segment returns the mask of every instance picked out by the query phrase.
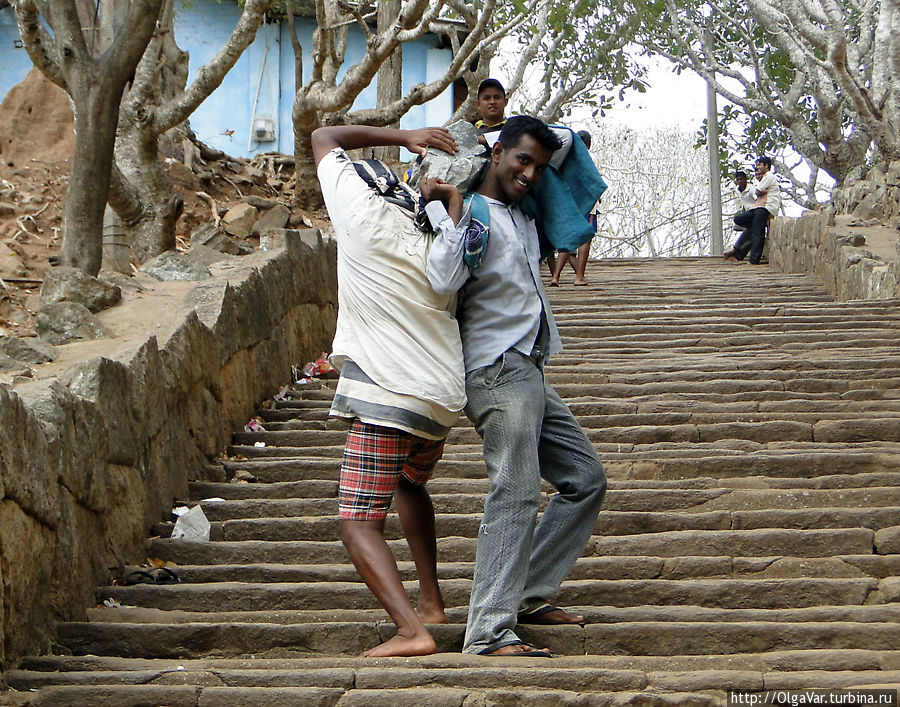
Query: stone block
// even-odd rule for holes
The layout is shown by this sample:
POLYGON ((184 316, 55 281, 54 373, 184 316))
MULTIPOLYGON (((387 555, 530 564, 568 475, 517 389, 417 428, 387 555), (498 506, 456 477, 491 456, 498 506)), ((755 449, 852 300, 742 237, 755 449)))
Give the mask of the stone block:
POLYGON ((478 140, 478 135, 474 126, 466 121, 459 121, 449 126, 449 130, 456 141, 459 149, 452 155, 436 148, 429 147, 424 158, 416 161, 410 181, 413 186, 417 185, 422 176, 426 174, 433 178, 439 178, 463 191, 469 191, 476 178, 488 160, 486 148, 478 140))
POLYGON ((250 233, 252 228, 258 217, 258 209, 250 204, 243 202, 234 206, 228 210, 222 219, 222 226, 227 233, 238 238, 246 238, 250 233))
POLYGON ((125 364, 102 357, 98 357, 77 365, 65 374, 62 379, 72 392, 96 404, 105 422, 109 438, 107 459, 114 464, 130 465, 137 463, 139 450, 143 441, 135 411, 145 405, 145 401, 132 399, 133 389, 130 370, 125 364))
POLYGON ((225 234, 220 231, 214 224, 208 223, 201 225, 192 232, 190 239, 192 252, 198 246, 204 246, 215 251, 232 255, 237 255, 241 252, 240 247, 225 234))
POLYGON ((149 274, 161 281, 196 281, 208 279, 212 276, 207 265, 197 261, 188 256, 172 251, 167 251, 143 264, 140 270, 149 274))
POLYGON ((880 555, 900 554, 900 525, 879 529, 875 534, 875 551, 880 555))
POLYGON ((18 361, 33 364, 39 364, 55 360, 55 348, 50 344, 35 337, 10 337, 0 336, 0 353, 18 361))
POLYGON ((95 277, 87 275, 77 268, 59 266, 51 269, 45 273, 40 295, 43 302, 47 304, 59 302, 73 302, 81 304, 94 313, 101 311, 114 305, 121 300, 121 288, 117 285, 111 285, 95 277))
POLYGON ((8 278, 23 277, 27 276, 27 269, 21 257, 5 245, 0 245, 0 278, 8 278))
POLYGON ((101 323, 84 305, 73 302, 59 302, 40 308, 35 317, 35 330, 40 338, 54 345, 61 345, 75 341, 81 340, 103 338, 106 333, 101 323))
POLYGON ((254 224, 251 230, 251 235, 260 236, 272 229, 281 229, 286 226, 290 217, 290 209, 286 206, 282 204, 277 204, 265 211, 264 211, 254 224))

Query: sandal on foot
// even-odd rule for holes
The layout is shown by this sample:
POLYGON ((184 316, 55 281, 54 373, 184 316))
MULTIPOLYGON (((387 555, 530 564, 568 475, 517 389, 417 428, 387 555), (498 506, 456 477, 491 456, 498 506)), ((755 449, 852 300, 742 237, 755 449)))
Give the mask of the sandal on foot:
POLYGON ((578 622, 553 620, 545 615, 554 611, 563 611, 563 613, 568 613, 558 607, 547 604, 533 611, 525 613, 519 613, 517 620, 519 624, 550 625, 584 625, 584 620, 578 622))
POLYGON ((478 653, 486 657, 538 657, 551 658, 553 657, 549 650, 539 650, 521 641, 516 642, 502 646, 491 651, 478 653), (499 653, 497 652, 509 646, 522 646, 523 650, 511 653, 499 653))

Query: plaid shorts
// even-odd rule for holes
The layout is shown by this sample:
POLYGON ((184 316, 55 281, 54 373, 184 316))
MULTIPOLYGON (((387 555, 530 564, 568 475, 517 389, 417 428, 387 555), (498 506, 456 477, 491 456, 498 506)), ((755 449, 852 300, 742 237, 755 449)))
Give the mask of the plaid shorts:
POLYGON ((401 474, 410 482, 421 485, 431 478, 435 466, 442 456, 445 440, 429 440, 398 429, 364 423, 355 418, 347 435, 340 476, 339 497, 339 518, 346 520, 381 520, 385 518, 401 474))

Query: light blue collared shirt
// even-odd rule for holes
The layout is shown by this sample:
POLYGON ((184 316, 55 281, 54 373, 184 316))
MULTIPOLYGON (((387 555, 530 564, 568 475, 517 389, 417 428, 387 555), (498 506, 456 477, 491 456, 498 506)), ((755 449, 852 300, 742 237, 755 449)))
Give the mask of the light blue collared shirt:
POLYGON ((540 276, 540 257, 538 236, 534 221, 525 216, 516 204, 508 205, 484 196, 490 210, 490 228, 487 248, 481 267, 471 275, 463 259, 465 230, 470 215, 467 211, 457 227, 440 202, 430 202, 425 208, 436 234, 429 252, 426 273, 433 288, 437 293, 447 294, 459 291, 458 317, 466 372, 494 363, 505 351, 512 349, 529 356, 536 344, 543 312, 549 331, 549 351, 545 352, 548 356, 562 351, 562 345, 540 276))

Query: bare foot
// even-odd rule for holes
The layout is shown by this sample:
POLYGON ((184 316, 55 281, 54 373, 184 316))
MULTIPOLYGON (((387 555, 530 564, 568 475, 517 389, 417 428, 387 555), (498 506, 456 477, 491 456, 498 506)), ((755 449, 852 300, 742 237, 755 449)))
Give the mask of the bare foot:
POLYGON ((559 286, 559 282, 554 280, 551 280, 549 284, 550 287, 557 287, 559 286))
POLYGON ((481 654, 492 657, 511 656, 552 657, 549 648, 536 648, 528 644, 522 643, 515 643, 500 648, 489 653, 481 654))
POLYGON ((577 286, 585 286, 589 284, 587 280, 583 279, 579 280, 575 280, 573 284, 577 286))
POLYGON ((399 634, 385 642, 361 654, 364 657, 416 656, 434 654, 437 645, 431 635, 426 632, 422 634, 418 634, 411 637, 406 637, 399 634))

